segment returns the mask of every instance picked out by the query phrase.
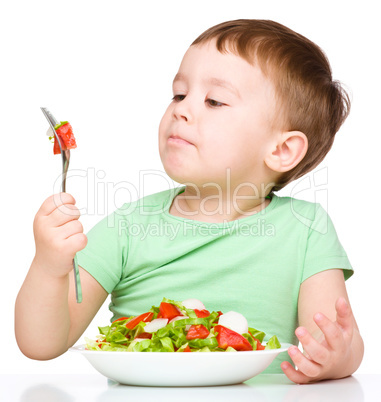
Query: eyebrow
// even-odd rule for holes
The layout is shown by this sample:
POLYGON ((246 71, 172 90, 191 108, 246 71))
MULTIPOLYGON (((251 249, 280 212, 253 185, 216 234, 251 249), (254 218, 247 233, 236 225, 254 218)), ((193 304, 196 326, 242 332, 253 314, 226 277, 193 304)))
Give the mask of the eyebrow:
MULTIPOLYGON (((206 84, 209 84, 227 89, 228 90, 235 95, 240 98, 241 98, 240 94, 236 87, 228 81, 214 77, 211 77, 202 81, 206 84)), ((181 73, 177 73, 175 77, 174 76, 173 84, 177 81, 186 81, 186 77, 182 74, 181 73)))

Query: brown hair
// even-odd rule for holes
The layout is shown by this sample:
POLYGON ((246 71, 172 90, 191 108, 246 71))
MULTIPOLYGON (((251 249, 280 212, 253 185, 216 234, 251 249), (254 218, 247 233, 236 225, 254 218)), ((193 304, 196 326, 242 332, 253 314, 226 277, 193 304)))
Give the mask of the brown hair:
POLYGON ((191 45, 203 44, 215 38, 217 49, 222 53, 230 51, 240 56, 251 64, 257 62, 264 74, 269 75, 275 87, 280 110, 282 129, 289 131, 301 131, 308 137, 308 149, 306 155, 300 163, 288 172, 282 174, 272 191, 276 191, 315 168, 324 158, 332 146, 335 135, 345 120, 350 111, 350 98, 339 82, 332 79, 332 72, 328 59, 320 48, 307 38, 276 22, 265 20, 253 20, 242 19, 233 21, 228 21, 212 27, 199 36, 191 45))

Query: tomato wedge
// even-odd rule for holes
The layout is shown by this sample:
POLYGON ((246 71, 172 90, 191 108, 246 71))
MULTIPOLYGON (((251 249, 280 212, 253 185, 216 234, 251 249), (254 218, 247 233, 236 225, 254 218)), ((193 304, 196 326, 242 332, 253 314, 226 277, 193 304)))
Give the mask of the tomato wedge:
POLYGON ((138 337, 136 338, 147 339, 151 339, 152 337, 152 333, 142 332, 144 333, 142 333, 135 337, 138 337))
POLYGON ((182 316, 182 315, 175 305, 169 303, 163 302, 162 301, 159 308, 160 310, 160 317, 162 318, 166 318, 169 320, 170 320, 178 316, 182 316))
POLYGON ((253 349, 248 340, 238 333, 228 328, 221 325, 217 325, 213 328, 218 333, 216 337, 218 342, 218 346, 223 349, 227 349, 229 346, 233 348, 238 351, 249 351, 253 349))
POLYGON ((126 327, 130 329, 134 329, 137 324, 142 321, 144 322, 148 322, 152 321, 153 316, 153 312, 148 312, 143 314, 142 314, 134 318, 130 321, 126 323, 126 327))
POLYGON ((116 322, 126 320, 129 318, 127 317, 122 317, 120 318, 115 320, 111 323, 114 324, 116 322))
MULTIPOLYGON (((63 151, 64 150, 73 149, 77 147, 76 141, 73 132, 72 127, 69 122, 61 122, 64 123, 57 128, 55 130, 60 140, 61 146, 63 151)), ((54 149, 53 147, 54 154, 60 154, 60 149, 58 143, 55 136, 54 137, 54 149)))
POLYGON ((194 311, 196 314, 198 318, 202 318, 207 317, 211 314, 210 313, 209 311, 205 309, 201 310, 194 309, 194 311))
POLYGON ((187 334, 186 337, 187 340, 198 339, 203 339, 207 338, 210 332, 209 331, 204 325, 200 324, 198 325, 191 325, 187 334))

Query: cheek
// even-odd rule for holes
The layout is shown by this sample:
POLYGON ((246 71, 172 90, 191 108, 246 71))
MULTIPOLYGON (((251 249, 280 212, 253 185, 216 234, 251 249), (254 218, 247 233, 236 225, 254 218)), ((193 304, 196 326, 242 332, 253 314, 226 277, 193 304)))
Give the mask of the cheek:
POLYGON ((168 107, 163 115, 159 125, 159 136, 160 136, 164 133, 168 127, 168 125, 170 118, 171 113, 170 108, 170 106, 168 106, 168 107))
POLYGON ((170 119, 169 106, 168 108, 164 114, 160 122, 158 132, 159 147, 160 153, 164 145, 165 141, 168 134, 170 119))
POLYGON ((234 117, 230 118, 222 115, 200 127, 200 136, 203 141, 204 149, 215 154, 224 154, 229 153, 234 150, 239 142, 241 127, 236 124, 232 124, 234 117))

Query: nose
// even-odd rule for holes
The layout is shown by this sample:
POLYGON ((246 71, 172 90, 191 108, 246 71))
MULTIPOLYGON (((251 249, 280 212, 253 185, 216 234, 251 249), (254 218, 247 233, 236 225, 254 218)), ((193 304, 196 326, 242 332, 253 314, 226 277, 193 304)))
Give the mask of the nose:
POLYGON ((183 120, 186 122, 190 123, 193 119, 193 112, 192 112, 190 103, 189 98, 187 98, 187 97, 182 100, 177 102, 174 107, 173 110, 173 118, 176 120, 183 120))

